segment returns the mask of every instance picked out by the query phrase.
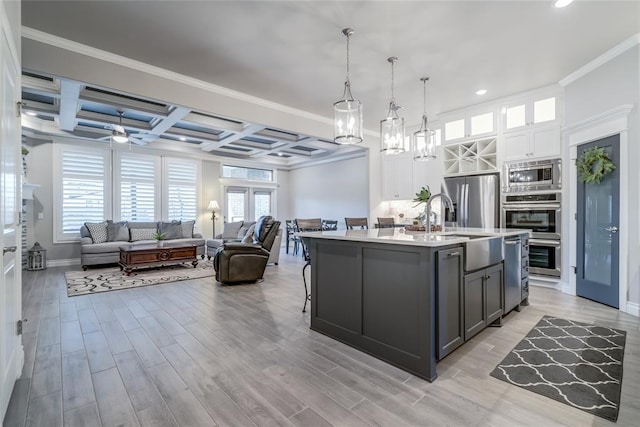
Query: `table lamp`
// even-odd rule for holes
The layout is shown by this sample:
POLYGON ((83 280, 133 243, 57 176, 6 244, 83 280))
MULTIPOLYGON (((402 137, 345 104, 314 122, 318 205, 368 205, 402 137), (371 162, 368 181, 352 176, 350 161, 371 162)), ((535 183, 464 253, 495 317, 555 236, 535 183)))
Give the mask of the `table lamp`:
POLYGON ((217 201, 213 200, 211 202, 210 200, 208 207, 212 212, 212 218, 213 228, 213 237, 214 239, 216 235, 215 230, 215 224, 216 214, 215 216, 216 211, 220 209, 220 207, 217 201))

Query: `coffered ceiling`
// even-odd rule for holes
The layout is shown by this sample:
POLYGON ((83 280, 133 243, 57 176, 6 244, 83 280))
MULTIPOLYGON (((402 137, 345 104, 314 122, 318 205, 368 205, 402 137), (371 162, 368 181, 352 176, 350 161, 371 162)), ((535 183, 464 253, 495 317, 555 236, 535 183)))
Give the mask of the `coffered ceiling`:
POLYGON ((42 135, 93 140, 109 144, 118 144, 112 137, 112 132, 120 126, 126 131, 132 144, 154 148, 176 150, 256 161, 284 166, 291 166, 309 164, 328 159, 334 160, 363 154, 364 149, 356 146, 341 146, 332 141, 272 128, 266 125, 225 118, 179 106, 141 98, 78 82, 25 71, 22 77, 23 129, 28 136, 42 135))
MULTIPOLYGON (((31 28, 280 104, 331 119, 331 105, 341 96, 345 73, 345 40, 340 31, 347 26, 356 29, 351 41, 351 77, 353 92, 364 104, 365 128, 374 133, 389 104, 391 71, 387 59, 390 55, 400 58, 395 69, 395 97, 408 124, 418 124, 422 113, 422 76, 429 76, 427 110, 432 115, 556 83, 624 40, 640 32, 640 3, 636 1, 577 1, 563 9, 553 8, 551 0, 527 1, 183 1, 22 1, 22 26, 31 28), (486 88, 487 94, 480 98, 475 91, 486 88)), ((248 123, 238 118, 218 116, 215 104, 207 111, 194 111, 157 100, 136 99, 135 94, 119 94, 108 88, 95 88, 75 82, 45 79, 25 75, 25 100, 62 132, 108 137, 112 125, 118 123, 117 109, 124 109, 123 126, 146 145, 180 144, 218 155, 277 162, 286 165, 353 153, 360 148, 337 146, 330 141, 270 128, 268 123, 248 123)))

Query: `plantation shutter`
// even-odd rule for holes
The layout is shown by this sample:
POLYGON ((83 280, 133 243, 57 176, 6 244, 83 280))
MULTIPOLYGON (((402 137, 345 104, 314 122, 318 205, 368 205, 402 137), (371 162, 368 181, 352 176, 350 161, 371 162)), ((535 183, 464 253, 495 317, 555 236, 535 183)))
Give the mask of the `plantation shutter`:
POLYGON ((167 159, 166 173, 167 183, 166 189, 167 193, 167 208, 168 220, 181 220, 185 221, 197 219, 197 191, 198 187, 197 178, 197 162, 182 161, 178 161, 171 159, 167 159))
POLYGON ((93 152, 64 150, 61 157, 61 186, 62 190, 61 213, 58 226, 58 235, 63 238, 77 236, 82 225, 86 222, 101 222, 105 220, 107 215, 105 202, 106 188, 107 152, 93 152))
POLYGON ((128 221, 138 221, 151 222, 156 220, 156 202, 157 162, 156 158, 151 156, 131 155, 122 155, 120 159, 120 219, 128 221))

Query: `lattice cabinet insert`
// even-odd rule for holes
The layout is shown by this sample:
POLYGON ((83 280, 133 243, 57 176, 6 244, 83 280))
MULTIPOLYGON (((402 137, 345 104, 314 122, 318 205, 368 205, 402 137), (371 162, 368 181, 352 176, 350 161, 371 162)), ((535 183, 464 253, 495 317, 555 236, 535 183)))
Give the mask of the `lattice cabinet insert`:
POLYGON ((449 175, 466 174, 476 172, 493 171, 497 171, 497 140, 495 136, 490 138, 474 141, 456 144, 447 145, 443 147, 444 157, 444 165, 445 175, 449 175))

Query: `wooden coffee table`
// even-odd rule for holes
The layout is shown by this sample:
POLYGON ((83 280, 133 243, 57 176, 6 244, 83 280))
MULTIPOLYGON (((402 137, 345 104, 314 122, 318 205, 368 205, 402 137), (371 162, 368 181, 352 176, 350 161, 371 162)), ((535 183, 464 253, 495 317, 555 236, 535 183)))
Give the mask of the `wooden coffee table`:
POLYGON ((142 268, 159 267, 180 264, 190 261, 194 268, 198 265, 197 254, 197 245, 186 245, 165 243, 161 246, 154 244, 126 245, 120 246, 120 257, 119 266, 127 275, 131 274, 132 270, 142 268))

